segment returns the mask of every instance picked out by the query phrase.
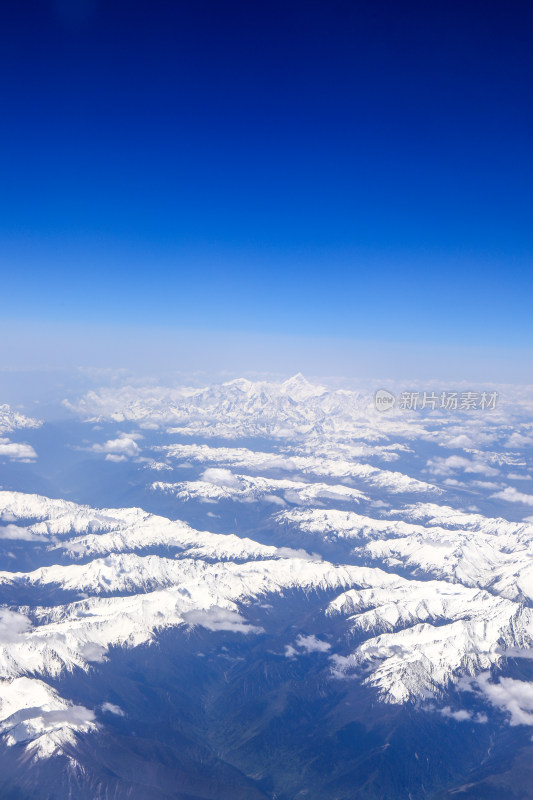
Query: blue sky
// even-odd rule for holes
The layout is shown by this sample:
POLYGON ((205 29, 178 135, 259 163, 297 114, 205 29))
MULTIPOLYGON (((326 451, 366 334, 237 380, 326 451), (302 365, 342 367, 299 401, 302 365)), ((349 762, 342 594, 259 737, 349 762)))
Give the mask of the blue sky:
MULTIPOLYGON (((3 7, 0 31, 3 121, 1 128, 0 264, 4 294, 0 332, 10 331, 10 350, 0 366, 31 360, 31 341, 17 349, 22 330, 40 330, 37 353, 49 342, 57 361, 60 335, 105 342, 112 327, 141 336, 211 336, 213 344, 255 335, 271 342, 270 365, 284 337, 329 341, 371 343, 377 353, 403 341, 408 349, 433 348, 446 368, 446 352, 464 352, 462 370, 468 372, 468 348, 494 352, 494 380, 510 358, 523 368, 526 349, 531 348, 532 250, 532 8, 528 4, 301 2, 119 2, 115 0, 43 0, 3 7)), ((105 346, 80 348, 79 359, 95 364, 105 356, 105 346)))

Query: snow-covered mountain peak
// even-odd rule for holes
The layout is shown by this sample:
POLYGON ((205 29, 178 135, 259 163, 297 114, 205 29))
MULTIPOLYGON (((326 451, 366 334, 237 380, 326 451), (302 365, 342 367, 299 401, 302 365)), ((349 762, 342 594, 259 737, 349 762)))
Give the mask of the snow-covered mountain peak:
POLYGON ((315 398, 320 397, 325 394, 327 390, 324 386, 320 386, 314 385, 307 380, 301 373, 298 373, 286 380, 280 386, 280 394, 289 396, 296 401, 305 401, 311 398, 315 398))

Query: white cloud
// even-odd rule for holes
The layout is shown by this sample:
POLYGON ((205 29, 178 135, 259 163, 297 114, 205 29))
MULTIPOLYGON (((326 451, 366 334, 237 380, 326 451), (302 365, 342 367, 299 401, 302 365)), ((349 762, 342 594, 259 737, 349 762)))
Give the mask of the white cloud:
POLYGON ((490 672, 480 674, 476 679, 467 679, 462 682, 463 688, 482 694, 491 704, 510 715, 509 723, 511 726, 524 725, 533 726, 533 683, 502 677, 497 684, 490 681, 490 672))
POLYGON ((206 609, 194 609, 183 614, 184 621, 191 626, 198 625, 213 631, 228 631, 246 634, 263 632, 262 628, 249 624, 243 616, 237 612, 216 606, 206 609))
POLYGON ((451 718, 459 722, 468 721, 479 723, 486 723, 488 720, 487 714, 479 713, 474 714, 466 709, 452 710, 450 706, 447 706, 441 709, 438 709, 439 713, 446 717, 451 718))
POLYGON ((95 642, 87 642, 82 644, 79 649, 85 660, 89 662, 101 663, 106 660, 107 648, 95 642))
POLYGON ((276 555, 282 558, 297 558, 309 561, 322 561, 322 557, 316 553, 310 553, 303 549, 295 549, 288 547, 281 547, 276 549, 276 555))
POLYGON ((37 457, 37 453, 31 445, 23 443, 15 443, 4 440, 0 440, 0 457, 6 457, 13 461, 34 461, 37 457))
POLYGON ((428 460, 427 464, 428 470, 431 474, 438 476, 449 476, 460 469, 466 473, 478 473, 487 476, 495 476, 500 472, 496 469, 481 461, 473 461, 461 456, 452 455, 446 458, 437 457, 433 459, 428 460))
POLYGON ((242 488, 241 482, 229 469, 212 467, 214 468, 208 468, 202 473, 201 478, 204 481, 215 485, 232 489, 239 490, 242 488))
POLYGON ((533 495, 520 492, 513 487, 506 487, 502 491, 492 494, 491 497, 508 501, 509 502, 514 502, 529 505, 533 505, 533 495))
POLYGON ((314 652, 326 652, 331 649, 331 645, 329 643, 319 639, 313 635, 306 636, 301 634, 296 639, 296 645, 307 653, 314 652))
POLYGON ((298 505, 302 503, 302 499, 300 494, 297 490, 289 489, 284 492, 284 497, 286 502, 293 504, 298 505))
POLYGON ((132 435, 121 434, 117 438, 108 440, 102 444, 95 444, 90 448, 94 452, 107 454, 106 460, 111 460, 116 461, 123 460, 129 457, 135 457, 139 455, 140 449, 135 439, 139 438, 139 434, 130 434, 132 435))
POLYGON ((443 446, 452 449, 459 449, 463 448, 472 447, 473 443, 470 437, 465 434, 460 434, 446 441, 443 446))
POLYGON ((31 628, 31 623, 28 617, 23 614, 7 609, 0 609, 0 644, 12 643, 16 641, 31 628))
POLYGON ((30 708, 19 711, 10 719, 1 724, 1 729, 9 732, 4 742, 10 746, 20 742, 26 742, 34 740, 32 749, 47 755, 58 750, 57 744, 53 740, 48 744, 45 734, 54 733, 61 739, 72 742, 69 736, 64 734, 68 729, 79 730, 86 730, 95 729, 95 717, 94 712, 81 705, 67 705, 62 708, 49 710, 30 708))
POLYGON ((265 494, 262 499, 267 502, 269 502, 282 507, 285 507, 286 505, 285 501, 280 497, 276 495, 272 494, 265 494))
POLYGON ((102 711, 111 713, 118 716, 125 716, 123 710, 118 706, 112 703, 108 702, 104 702, 101 707, 102 711))
POLYGON ((0 526, 0 539, 31 541, 53 541, 53 538, 38 534, 33 532, 28 528, 13 524, 9 524, 4 526, 0 526))
POLYGON ((512 646, 514 647, 501 648, 501 652, 508 658, 533 659, 533 648, 527 648, 512 646))
POLYGON ((509 437, 505 443, 505 447, 515 447, 520 448, 524 447, 533 446, 533 434, 525 435, 519 432, 515 432, 509 437))
POLYGON ((95 716, 91 710, 79 705, 74 705, 60 696, 47 684, 40 680, 21 676, 2 683, 2 701, 0 709, 0 733, 4 734, 3 741, 8 747, 20 743, 25 743, 33 758, 47 757, 63 753, 63 746, 75 744, 74 732, 79 731, 95 731, 97 727, 94 722, 95 716))
POLYGON ((322 652, 326 652, 330 650, 331 646, 329 643, 319 639, 313 635, 306 635, 300 634, 296 637, 294 645, 286 645, 284 655, 289 658, 292 658, 303 653, 322 652))

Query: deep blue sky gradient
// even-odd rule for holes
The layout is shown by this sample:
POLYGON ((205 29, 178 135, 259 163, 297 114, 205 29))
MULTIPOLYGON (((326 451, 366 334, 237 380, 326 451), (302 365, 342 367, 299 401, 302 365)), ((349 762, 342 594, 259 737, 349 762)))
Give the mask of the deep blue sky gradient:
POLYGON ((264 2, 97 0, 5 2, 0 11, 0 257, 3 320, 172 325, 209 330, 321 336, 516 347, 532 344, 533 7, 530 3, 444 2, 264 2))

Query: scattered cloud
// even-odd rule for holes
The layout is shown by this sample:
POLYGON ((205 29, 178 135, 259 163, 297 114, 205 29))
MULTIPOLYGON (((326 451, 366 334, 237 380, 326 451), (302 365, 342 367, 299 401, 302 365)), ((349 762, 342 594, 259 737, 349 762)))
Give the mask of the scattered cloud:
POLYGON ((462 688, 482 695, 493 705, 509 715, 509 722, 510 726, 524 725, 533 726, 533 683, 501 677, 498 683, 493 683, 489 672, 479 674, 476 679, 462 679, 461 684, 462 688))
POLYGON ((106 460, 118 462, 131 458, 139 456, 141 452, 136 440, 141 437, 137 434, 120 434, 117 438, 108 440, 102 444, 96 443, 90 448, 92 452, 106 454, 106 460))
MULTIPOLYGON (((56 732, 66 729, 85 730, 94 729, 95 715, 93 711, 81 705, 66 705, 65 707, 51 710, 30 708, 19 711, 10 719, 0 725, 1 729, 10 731, 6 741, 8 745, 35 740, 34 744, 39 748, 40 737, 47 733, 56 732)), ((44 741, 42 746, 46 747, 44 741)))
POLYGON ((322 561, 322 557, 316 553, 310 553, 303 548, 295 549, 288 547, 281 547, 276 549, 276 555, 282 558, 297 558, 309 561, 322 561))
POLYGON ((199 625, 211 631, 227 631, 246 634, 263 632, 262 628, 249 624, 243 616, 236 611, 226 609, 216 606, 206 609, 194 609, 183 614, 183 619, 187 624, 192 626, 199 625))
POLYGON ((450 705, 438 710, 440 714, 446 717, 451 718, 459 722, 464 722, 468 721, 480 724, 486 723, 488 719, 487 715, 483 713, 479 713, 473 714, 472 712, 465 709, 452 710, 450 705))
POLYGON ((452 449, 461 449, 471 447, 473 446, 473 442, 471 438, 465 434, 460 434, 454 437, 453 437, 444 443, 443 446, 452 449))
POLYGON ((269 502, 282 507, 285 507, 286 505, 285 501, 280 497, 276 495, 272 494, 265 494, 262 498, 264 501, 269 502))
POLYGON ((108 702, 104 702, 101 707, 102 711, 110 713, 119 716, 125 716, 124 711, 118 706, 112 703, 108 702))
POLYGON ((296 645, 307 653, 314 652, 326 652, 331 649, 331 645, 329 643, 319 639, 313 635, 306 636, 301 634, 296 639, 296 645))
POLYGON ((503 446, 509 447, 513 447, 520 448, 524 447, 533 446, 533 433, 526 435, 519 432, 514 432, 506 441, 503 446))
POLYGON ((496 499, 501 499, 509 502, 520 503, 528 505, 533 505, 533 495, 524 493, 519 491, 513 487, 505 487, 502 491, 496 492, 490 496, 496 499))
POLYGON ((428 470, 432 475, 439 476, 451 476, 455 472, 460 470, 466 473, 482 474, 488 477, 497 475, 500 472, 495 468, 479 460, 471 460, 461 456, 452 455, 446 458, 437 457, 428 460, 427 464, 428 470))
POLYGON ((13 524, 8 524, 4 526, 0 526, 0 540, 2 539, 28 541, 54 541, 54 537, 45 536, 34 532, 31 529, 13 524))
POLYGON ((284 653, 286 657, 291 658, 303 654, 308 654, 314 652, 320 652, 324 653, 329 651, 332 647, 329 643, 317 638, 315 635, 307 635, 299 634, 295 640, 294 645, 286 645, 284 653))
POLYGON ((5 457, 12 461, 31 462, 37 459, 37 453, 31 445, 24 443, 14 443, 2 438, 0 441, 0 457, 5 457))
POLYGON ((21 613, 7 609, 0 609, 0 645, 17 642, 31 627, 31 622, 27 616, 21 613))
POLYGON ((242 483, 229 469, 212 467, 213 468, 208 468, 202 473, 201 478, 204 481, 214 485, 232 489, 239 490, 242 488, 242 483))
POLYGON ((100 663, 106 660, 107 649, 103 646, 95 642, 87 642, 80 646, 79 650, 85 660, 89 662, 100 663))

